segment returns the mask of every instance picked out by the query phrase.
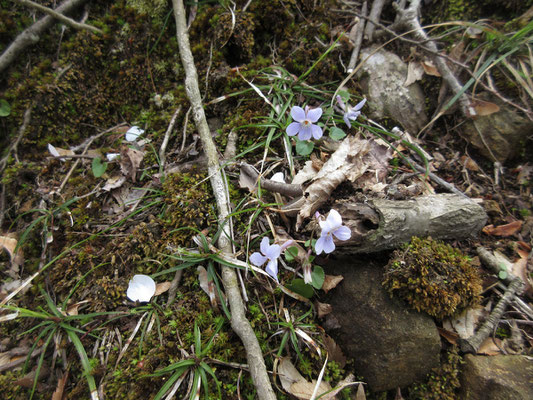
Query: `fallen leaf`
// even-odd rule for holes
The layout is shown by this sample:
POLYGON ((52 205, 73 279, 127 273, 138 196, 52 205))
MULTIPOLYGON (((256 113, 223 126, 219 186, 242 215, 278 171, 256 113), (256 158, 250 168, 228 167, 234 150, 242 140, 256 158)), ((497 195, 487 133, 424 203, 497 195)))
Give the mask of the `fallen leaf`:
POLYGON ((399 387, 398 386, 397 391, 395 397, 395 399, 393 400, 402 400, 404 399, 401 392, 401 388, 399 387))
POLYGON ((164 281, 166 282, 157 283, 156 285, 156 289, 154 295, 155 296, 157 296, 168 291, 171 285, 171 282, 169 281, 164 281))
POLYGON ((328 353, 329 358, 334 361, 338 363, 342 369, 346 364, 347 360, 342 350, 339 345, 335 342, 333 338, 326 334, 323 334, 323 342, 326 349, 328 353))
POLYGON ((344 278, 342 275, 325 275, 324 284, 323 282, 322 291, 323 289, 325 293, 327 293, 332 289, 336 287, 344 278))
POLYGON ((525 284, 525 292, 531 297, 533 297, 533 288, 531 276, 530 272, 528 270, 529 251, 524 250, 519 248, 515 251, 519 254, 519 259, 513 263, 510 272, 514 275, 520 277, 525 284))
MULTIPOLYGON (((316 384, 316 380, 309 382, 302 376, 294 366, 288 357, 283 357, 280 362, 278 369, 278 373, 282 387, 285 391, 301 400, 308 400, 312 397, 316 384)), ((317 394, 319 396, 332 389, 328 382, 322 381, 319 386, 317 394)), ((326 398, 324 395, 322 398, 326 398)))
POLYGON ((502 353, 500 349, 502 345, 502 343, 500 339, 497 338, 487 337, 480 346, 477 352, 477 354, 492 356, 498 355, 502 353))
POLYGON ((317 310, 317 314, 318 318, 322 318, 331 313, 332 312, 332 308, 331 304, 323 303, 316 301, 315 304, 315 306, 317 310))
POLYGON ((69 372, 68 370, 63 373, 63 374, 61 378, 59 378, 57 384, 56 389, 52 395, 52 400, 62 400, 64 397, 64 391, 68 378, 69 372))
POLYGON ((300 170, 298 172, 291 182, 293 184, 303 184, 309 181, 314 178, 317 174, 318 170, 314 168, 313 163, 312 161, 306 161, 303 168, 300 170))
POLYGON ((450 343, 454 345, 458 344, 459 335, 457 333, 445 328, 437 327, 439 334, 450 343))
POLYGON ((477 115, 482 116, 486 116, 497 112, 501 109, 500 108, 497 104, 479 99, 473 99, 472 103, 477 113, 477 115))
POLYGON ((124 175, 129 177, 135 182, 136 175, 138 168, 139 168, 144 156, 144 152, 142 151, 127 147, 123 147, 121 150, 121 155, 120 164, 121 170, 124 175))
POLYGON ((106 181, 106 183, 102 189, 106 191, 110 191, 117 188, 121 187, 125 182, 126 181, 126 177, 122 175, 118 175, 110 178, 106 181))
POLYGON ((218 307, 218 304, 215 291, 215 286, 213 280, 209 278, 207 270, 202 266, 198 266, 197 269, 199 280, 200 286, 202 289, 208 296, 213 307, 216 308, 218 307))
POLYGON ((462 163, 464 167, 471 171, 479 171, 479 167, 476 162, 469 157, 465 155, 461 157, 461 163, 462 163))
POLYGON ((466 339, 474 335, 476 326, 481 319, 487 316, 487 311, 483 307, 479 306, 475 306, 467 309, 457 316, 452 318, 449 318, 443 321, 443 327, 448 330, 454 332, 458 334, 461 339, 466 339))
POLYGON ((505 237, 510 236, 519 231, 522 225, 522 221, 517 220, 512 222, 508 224, 502 225, 495 227, 493 225, 489 225, 485 226, 482 230, 484 234, 495 236, 500 236, 505 237))
POLYGON ((425 73, 428 75, 439 77, 441 77, 441 75, 437 68, 435 66, 432 61, 426 60, 421 63, 425 73))
MULTIPOLYGON (((59 148, 52 145, 53 144, 48 144, 48 150, 54 157, 69 156, 76 154, 72 151, 73 150, 59 148)), ((60 158, 60 161, 66 161, 65 158, 60 158)))
POLYGON ((423 66, 420 62, 416 61, 410 61, 408 65, 408 70, 406 79, 403 85, 405 87, 406 87, 423 78, 424 72, 425 71, 423 66))
POLYGON ((358 387, 356 395, 355 400, 366 400, 366 397, 364 388, 362 383, 361 382, 358 386, 358 387))
POLYGON ((20 268, 24 262, 23 253, 21 249, 16 250, 18 242, 15 238, 9 236, 9 234, 4 236, 0 236, 0 248, 4 249, 8 254, 10 258, 11 264, 11 268, 7 271, 3 271, 6 273, 12 278, 15 279, 19 278, 19 274, 20 268))
MULTIPOLYGON (((239 177, 239 187, 243 189, 248 189, 250 193, 255 193, 257 190, 257 178, 253 177, 248 173, 247 174, 248 169, 244 168, 241 167, 239 177)), ((254 168, 251 165, 250 168, 254 168)))

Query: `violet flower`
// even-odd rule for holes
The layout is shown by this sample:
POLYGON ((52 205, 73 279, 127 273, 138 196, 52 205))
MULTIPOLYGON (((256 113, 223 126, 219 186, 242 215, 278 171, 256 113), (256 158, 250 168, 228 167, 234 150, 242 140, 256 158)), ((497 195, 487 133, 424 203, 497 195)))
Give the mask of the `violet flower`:
POLYGON ((321 234, 315 244, 315 250, 317 255, 322 253, 322 251, 328 254, 335 250, 335 245, 333 239, 333 235, 339 240, 345 241, 351 238, 351 230, 347 227, 342 225, 342 218, 338 212, 332 209, 325 221, 318 221, 322 229, 321 234))
POLYGON ((305 110, 298 106, 293 106, 291 109, 291 115, 294 121, 286 129, 287 135, 292 136, 298 134, 298 139, 302 141, 308 140, 312 137, 317 140, 323 136, 322 128, 314 124, 321 117, 323 110, 319 107, 314 109, 310 109, 309 106, 305 106, 305 110))
POLYGON ((350 120, 355 121, 361 113, 360 111, 366 102, 366 98, 359 102, 356 106, 352 107, 349 105, 345 105, 345 104, 340 96, 337 96, 337 102, 342 109, 344 113, 343 115, 343 119, 347 126, 351 128, 350 120))
POLYGON ((265 271, 279 283, 277 275, 278 273, 278 260, 277 260, 281 253, 281 246, 276 244, 270 245, 268 237, 263 237, 260 246, 261 253, 255 251, 250 257, 251 263, 259 267, 263 265, 267 262, 266 266, 265 271))

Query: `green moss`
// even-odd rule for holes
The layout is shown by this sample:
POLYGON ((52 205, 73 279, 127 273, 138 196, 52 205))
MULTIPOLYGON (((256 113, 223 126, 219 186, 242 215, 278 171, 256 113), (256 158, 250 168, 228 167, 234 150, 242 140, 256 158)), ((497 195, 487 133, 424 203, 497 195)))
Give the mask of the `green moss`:
POLYGON ((391 295, 396 295, 403 299, 414 308, 441 319, 454 314, 468 306, 479 302, 482 288, 482 282, 478 271, 461 251, 441 242, 430 239, 423 239, 414 237, 411 243, 394 252, 386 268, 383 284, 391 295))

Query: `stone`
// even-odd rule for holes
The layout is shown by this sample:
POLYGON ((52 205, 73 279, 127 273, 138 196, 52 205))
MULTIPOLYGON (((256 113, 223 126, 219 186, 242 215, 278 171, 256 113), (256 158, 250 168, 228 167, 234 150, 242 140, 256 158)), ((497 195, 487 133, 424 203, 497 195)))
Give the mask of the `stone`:
POLYGON ((498 105, 500 110, 490 115, 482 116, 467 120, 459 129, 463 137, 475 147, 484 156, 492 161, 498 161, 503 163, 507 160, 523 155, 525 151, 527 139, 533 135, 533 122, 519 114, 517 110, 499 100, 491 97, 486 94, 479 95, 482 100, 489 101, 498 105))
POLYGON ((366 60, 357 74, 359 81, 368 100, 367 104, 370 111, 362 110, 375 119, 390 118, 400 123, 405 130, 415 135, 425 126, 428 120, 425 110, 425 97, 419 85, 416 82, 404 87, 407 76, 408 66, 396 55, 383 49, 378 50, 374 47, 362 49, 360 55, 361 61, 366 60))
POLYGON ((427 315, 410 309, 399 299, 391 298, 382 286, 383 267, 387 260, 381 263, 371 260, 363 260, 359 255, 357 259, 351 258, 338 259, 332 267, 326 267, 328 274, 340 275, 344 276, 344 280, 328 294, 326 302, 331 304, 333 308, 332 316, 337 319, 340 327, 327 332, 333 337, 349 359, 353 359, 356 373, 363 376, 364 380, 372 391, 377 392, 407 386, 417 381, 423 381, 431 369, 439 365, 441 343, 437 328, 432 318, 427 315))
POLYGON ((461 379, 460 399, 467 400, 522 400, 533 399, 533 359, 529 357, 517 355, 508 355, 484 356, 467 354, 465 357, 465 363, 462 368, 461 379))

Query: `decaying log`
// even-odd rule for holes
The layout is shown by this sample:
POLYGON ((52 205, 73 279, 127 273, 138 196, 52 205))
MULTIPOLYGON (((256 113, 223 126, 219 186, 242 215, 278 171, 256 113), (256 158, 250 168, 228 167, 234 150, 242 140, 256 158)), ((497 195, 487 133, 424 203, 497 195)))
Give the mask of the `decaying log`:
POLYGON ((336 202, 331 208, 336 210, 342 215, 343 223, 352 230, 352 238, 346 241, 336 241, 337 253, 369 253, 396 248, 403 243, 410 241, 413 236, 430 236, 435 239, 464 239, 477 235, 486 222, 487 217, 482 207, 471 200, 455 194, 438 194, 399 201, 380 199, 370 200, 366 203, 336 202))

